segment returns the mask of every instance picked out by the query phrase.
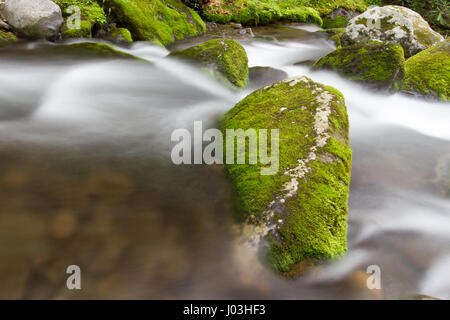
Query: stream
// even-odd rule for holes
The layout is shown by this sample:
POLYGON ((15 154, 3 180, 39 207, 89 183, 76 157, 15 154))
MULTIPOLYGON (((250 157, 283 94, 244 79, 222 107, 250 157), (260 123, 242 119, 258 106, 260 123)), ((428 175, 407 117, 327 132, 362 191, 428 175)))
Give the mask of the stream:
MULTIPOLYGON (((285 71, 290 76, 306 75, 315 81, 335 87, 345 95, 350 121, 350 139, 353 152, 353 162, 349 209, 348 253, 340 259, 319 267, 311 274, 295 279, 284 279, 249 258, 248 253, 236 247, 229 186, 221 166, 193 165, 173 165, 170 158, 172 131, 179 128, 193 129, 194 120, 202 120, 204 127, 215 127, 219 118, 252 90, 233 91, 188 64, 166 58, 169 51, 145 42, 134 43, 130 48, 115 47, 151 62, 127 60, 52 60, 40 55, 24 60, 15 50, 31 52, 38 46, 54 45, 47 43, 27 43, 0 56, 0 298, 53 299, 402 299, 415 292, 450 300, 450 125, 450 106, 397 94, 376 93, 327 71, 313 72, 308 64, 335 49, 317 27, 304 24, 253 28, 254 38, 239 38, 249 57, 249 67, 268 66, 285 71), (66 290, 66 267, 75 264, 82 269, 82 290, 66 290), (370 290, 366 288, 367 267, 380 266, 382 290, 370 290)), ((172 48, 183 48, 206 40, 212 35, 177 42, 172 48)))

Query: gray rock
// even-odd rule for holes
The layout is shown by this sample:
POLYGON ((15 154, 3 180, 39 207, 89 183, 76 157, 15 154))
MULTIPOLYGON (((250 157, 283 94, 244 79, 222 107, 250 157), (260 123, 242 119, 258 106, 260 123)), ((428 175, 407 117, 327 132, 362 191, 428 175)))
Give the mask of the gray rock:
POLYGON ((0 16, 20 35, 26 38, 35 39, 45 38, 50 40, 54 39, 58 36, 63 20, 60 7, 50 0, 0 0, 0 16))
POLYGON ((1 18, 0 20, 0 30, 10 31, 9 30, 11 29, 9 25, 4 21, 1 18))
POLYGON ((255 67, 249 68, 249 73, 250 85, 252 89, 260 88, 269 84, 288 78, 288 74, 281 70, 269 67, 263 67, 257 66, 259 67, 255 67))
POLYGON ((427 22, 417 13, 407 8, 399 6, 385 6, 383 7, 373 7, 350 21, 341 39, 344 46, 363 42, 377 41, 388 42, 399 44, 404 48, 405 56, 409 57, 439 42, 443 41, 443 37, 438 33, 432 30, 427 22))

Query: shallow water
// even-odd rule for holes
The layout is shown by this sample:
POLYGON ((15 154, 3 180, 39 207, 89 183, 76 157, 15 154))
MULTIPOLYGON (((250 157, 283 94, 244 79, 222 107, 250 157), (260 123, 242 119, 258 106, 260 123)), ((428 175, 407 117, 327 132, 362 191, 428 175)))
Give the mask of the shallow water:
MULTIPOLYGON (((291 76, 306 75, 319 82, 336 87, 345 95, 351 124, 351 142, 354 154, 349 211, 349 253, 340 260, 317 269, 313 274, 294 280, 285 280, 252 261, 247 252, 236 247, 228 185, 219 166, 174 166, 170 160, 170 133, 177 128, 192 129, 194 120, 203 120, 204 127, 214 127, 221 115, 250 92, 233 92, 187 64, 165 58, 168 51, 143 42, 123 50, 148 60, 153 64, 131 61, 105 61, 30 59, 25 61, 13 52, 0 58, 0 196, 3 200, 0 206, 0 298, 274 298, 283 299, 402 298, 414 292, 450 299, 449 259, 450 255, 450 144, 450 105, 414 99, 404 96, 379 94, 327 72, 314 72, 297 62, 315 60, 335 48, 309 25, 296 25, 290 28, 280 27, 254 29, 255 39, 239 39, 249 53, 249 66, 271 66, 285 71, 291 76), (66 268, 73 263, 82 268, 82 291, 65 290, 66 268), (382 290, 366 289, 367 270, 368 265, 379 265, 382 273, 382 290), (263 40, 274 35, 279 41, 263 40)), ((204 40, 196 37, 173 46, 182 47, 204 40)))

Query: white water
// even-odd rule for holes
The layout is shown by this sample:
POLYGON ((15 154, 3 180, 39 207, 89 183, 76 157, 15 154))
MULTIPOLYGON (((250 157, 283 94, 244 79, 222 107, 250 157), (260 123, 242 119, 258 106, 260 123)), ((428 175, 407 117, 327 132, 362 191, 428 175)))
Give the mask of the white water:
MULTIPOLYGON (((313 72, 307 66, 294 66, 296 62, 315 60, 333 49, 331 43, 319 38, 313 42, 292 41, 284 42, 249 41, 243 42, 249 57, 249 66, 269 66, 284 70, 291 76, 306 75, 316 81, 338 88, 345 95, 351 126, 351 142, 354 153, 349 218, 349 253, 340 261, 324 268, 313 277, 287 283, 265 271, 259 274, 261 283, 267 281, 272 290, 267 296, 279 298, 308 298, 313 289, 316 296, 327 298, 340 298, 339 291, 333 291, 337 284, 347 283, 352 272, 364 270, 371 264, 379 265, 383 273, 383 298, 401 298, 413 291, 448 299, 450 280, 448 275, 450 247, 450 199, 442 196, 438 170, 439 166, 450 169, 450 105, 400 96, 371 92, 362 86, 348 81, 330 72, 313 72), (326 289, 317 288, 317 284, 326 285, 326 289)), ((13 58, 0 62, 0 142, 28 145, 76 148, 92 145, 105 154, 111 152, 131 162, 137 156, 156 160, 163 165, 168 165, 171 144, 170 135, 175 128, 192 128, 194 120, 203 120, 207 126, 214 126, 217 119, 248 93, 231 91, 189 65, 166 59, 167 50, 144 43, 136 43, 128 52, 151 61, 153 65, 119 61, 68 63, 64 66, 48 63, 24 65, 13 58)), ((207 284, 197 285, 182 297, 235 297, 216 288, 214 294, 207 284)), ((254 294, 240 292, 239 281, 233 289, 241 297, 252 298, 254 294)), ((169 180, 176 179, 176 173, 165 172, 169 180)), ((217 269, 216 261, 202 261, 217 269)), ((128 297, 141 297, 140 293, 128 293, 128 297)), ((221 280, 205 279, 213 284, 221 280)), ((206 179, 192 175, 189 179, 206 179)), ((216 259, 209 254, 209 260, 216 259)))

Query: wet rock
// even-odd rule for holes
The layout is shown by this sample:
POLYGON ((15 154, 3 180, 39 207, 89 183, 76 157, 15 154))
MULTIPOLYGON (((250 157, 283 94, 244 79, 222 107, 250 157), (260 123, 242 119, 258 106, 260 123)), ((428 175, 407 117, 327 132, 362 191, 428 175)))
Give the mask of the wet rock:
POLYGON ((43 59, 48 60, 49 58, 66 60, 71 58, 84 59, 132 59, 141 61, 145 61, 145 63, 151 63, 147 61, 135 56, 115 49, 111 46, 105 43, 96 43, 87 42, 82 43, 55 45, 44 45, 36 47, 34 50, 30 50, 26 47, 14 48, 10 50, 4 50, 0 51, 0 56, 8 56, 13 55, 18 59, 22 58, 27 60, 32 59, 43 59))
POLYGON ((209 70, 212 70, 215 76, 224 77, 232 84, 238 87, 243 87, 247 84, 248 78, 248 58, 245 49, 236 41, 229 39, 214 39, 183 50, 172 51, 169 56, 175 58, 190 60, 209 70))
POLYGON ((272 83, 288 78, 288 74, 281 70, 269 67, 263 67, 257 66, 259 67, 255 67, 249 68, 249 72, 250 86, 253 88, 259 88, 272 83))
POLYGON ((10 26, 22 36, 26 38, 35 39, 43 38, 48 39, 54 39, 58 36, 63 20, 60 7, 50 0, 5 0, 0 6, 0 15, 7 21, 10 26))
POLYGON ((0 30, 8 31, 11 30, 10 26, 4 21, 0 18, 0 30))
POLYGON ((375 42, 364 44, 358 44, 339 48, 323 57, 314 64, 314 68, 319 69, 328 69, 336 71, 350 79, 370 84, 373 88, 397 91, 404 76, 405 72, 405 62, 403 48, 399 45, 387 43, 375 42))
POLYGON ((432 30, 427 22, 417 13, 407 8, 399 6, 385 6, 383 7, 373 7, 350 21, 342 38, 343 45, 349 45, 364 42, 379 41, 400 44, 403 48, 405 52, 405 56, 409 57, 443 40, 443 37, 438 33, 432 30))
POLYGON ((406 72, 405 79, 402 85, 402 89, 408 92, 412 92, 426 97, 446 101, 450 101, 450 40, 446 38, 446 40, 427 49, 410 58, 406 62, 406 72))
POLYGON ((118 28, 115 24, 111 24, 105 28, 100 29, 96 34, 96 37, 99 38, 118 43, 129 43, 133 42, 133 39, 131 33, 128 29, 124 28, 118 28))
MULTIPOLYGON (((347 220, 347 202, 350 179, 351 155, 348 138, 348 118, 343 96, 337 89, 316 83, 306 77, 298 77, 280 81, 253 92, 226 114, 222 125, 223 129, 279 129, 280 144, 279 166, 276 170, 262 174, 261 169, 269 169, 260 163, 243 165, 231 164, 226 165, 227 174, 232 184, 235 203, 236 216, 243 226, 243 237, 248 239, 248 245, 257 249, 264 238, 267 247, 263 254, 273 268, 282 273, 290 272, 295 264, 305 259, 320 260, 338 256, 346 252, 347 220)), ((277 150, 274 144, 272 150, 277 150)))

